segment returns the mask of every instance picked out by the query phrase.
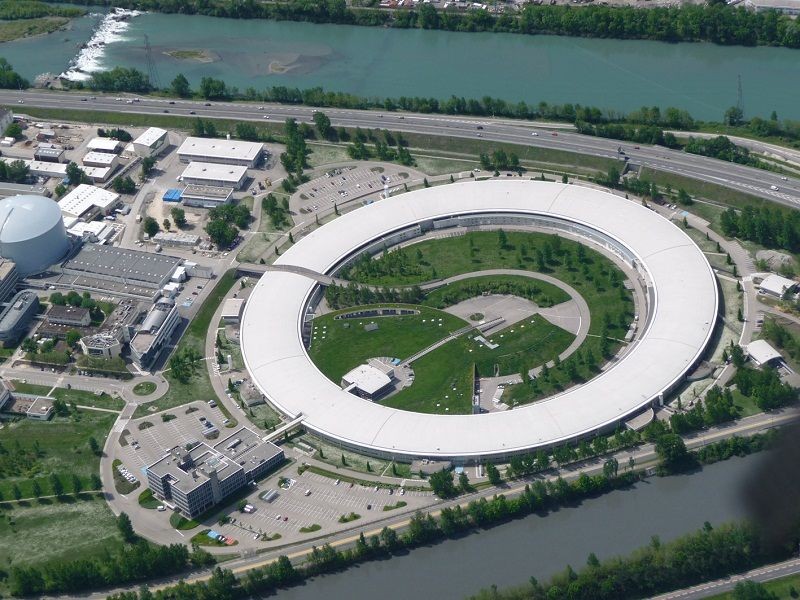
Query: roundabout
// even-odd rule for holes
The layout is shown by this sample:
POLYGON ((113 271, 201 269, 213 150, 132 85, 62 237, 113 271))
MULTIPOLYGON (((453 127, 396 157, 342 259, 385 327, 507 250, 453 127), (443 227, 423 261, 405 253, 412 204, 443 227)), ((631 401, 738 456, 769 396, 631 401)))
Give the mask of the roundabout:
POLYGON ((712 334, 717 317, 718 299, 716 279, 702 252, 681 229, 641 205, 598 190, 551 183, 525 181, 475 182, 431 188, 384 200, 338 218, 299 241, 276 261, 274 270, 266 272, 252 292, 242 319, 242 352, 248 371, 269 402, 290 418, 302 416, 304 427, 347 449, 393 459, 440 458, 461 461, 492 459, 579 440, 611 429, 658 402, 698 363, 712 334), (307 350, 315 308, 325 292, 311 274, 334 275, 352 265, 364 254, 372 255, 430 233, 459 235, 478 228, 508 229, 533 227, 580 240, 585 245, 617 257, 647 293, 637 336, 621 357, 582 385, 514 410, 481 414, 446 415, 411 412, 364 400, 343 390, 314 364, 307 350))

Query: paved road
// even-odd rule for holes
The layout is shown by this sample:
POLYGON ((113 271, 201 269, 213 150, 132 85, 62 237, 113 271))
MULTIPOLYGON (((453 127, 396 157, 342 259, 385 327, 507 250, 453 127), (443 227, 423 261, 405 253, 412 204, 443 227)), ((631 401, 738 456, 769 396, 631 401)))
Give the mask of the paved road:
MULTIPOLYGON (((551 131, 551 125, 544 129, 531 122, 457 116, 336 109, 324 109, 334 126, 383 128, 410 133, 470 138, 480 137, 484 140, 506 142, 574 152, 608 158, 619 158, 618 147, 623 147, 631 162, 663 171, 717 184, 792 207, 800 206, 800 180, 792 178, 784 182, 780 175, 752 168, 655 146, 636 145, 619 141, 580 135, 563 130, 551 131)), ((166 110, 171 114, 187 116, 193 111, 198 117, 261 121, 281 121, 290 117, 311 124, 314 109, 309 107, 268 105, 260 106, 244 103, 209 103, 177 100, 171 105, 167 99, 145 98, 131 104, 116 100, 113 96, 98 96, 92 101, 88 95, 38 90, 20 91, 2 90, 0 94, 0 102, 13 106, 19 112, 24 112, 24 106, 64 109, 97 110, 144 114, 163 114, 166 110)))
POLYGON ((697 585, 692 587, 667 593, 653 598, 652 600, 692 600, 716 595, 733 590, 737 583, 747 580, 764 582, 800 573, 800 559, 797 558, 769 565, 749 571, 745 573, 731 576, 697 585))

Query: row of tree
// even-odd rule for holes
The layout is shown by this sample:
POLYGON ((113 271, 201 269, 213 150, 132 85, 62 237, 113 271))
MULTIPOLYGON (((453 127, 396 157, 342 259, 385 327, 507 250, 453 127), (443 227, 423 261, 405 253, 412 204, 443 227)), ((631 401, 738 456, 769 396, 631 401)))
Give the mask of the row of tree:
POLYGON ((334 284, 327 287, 325 297, 327 303, 333 310, 362 305, 391 303, 418 304, 425 298, 421 289, 417 286, 406 287, 397 289, 386 287, 372 289, 367 286, 362 286, 351 282, 347 286, 334 284))
POLYGON ((46 17, 60 17, 73 18, 82 16, 87 13, 85 10, 71 7, 56 7, 37 0, 5 0, 0 3, 0 20, 6 21, 11 20, 32 19, 46 17))
POLYGON ((755 242, 767 248, 777 248, 795 252, 800 251, 800 211, 780 207, 773 205, 766 204, 761 206, 747 206, 738 211, 730 207, 721 215, 720 220, 722 231, 726 237, 736 237, 755 242))

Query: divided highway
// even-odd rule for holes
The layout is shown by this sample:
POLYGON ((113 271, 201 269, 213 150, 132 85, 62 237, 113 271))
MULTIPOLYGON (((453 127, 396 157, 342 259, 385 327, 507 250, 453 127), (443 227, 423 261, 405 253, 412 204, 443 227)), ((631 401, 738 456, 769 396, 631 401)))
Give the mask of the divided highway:
MULTIPOLYGON (((323 110, 334 126, 388 129, 401 132, 469 138, 534 146, 608 158, 620 158, 617 149, 621 146, 632 162, 647 167, 719 185, 756 196, 794 208, 800 207, 800 180, 790 177, 786 180, 774 173, 656 146, 637 146, 632 143, 581 135, 570 131, 570 126, 503 119, 327 108, 323 110)), ((20 91, 1 90, 0 103, 10 105, 18 112, 24 112, 24 106, 64 109, 90 110, 145 114, 165 114, 257 121, 282 121, 289 117, 310 123, 315 109, 303 106, 245 103, 212 103, 145 97, 130 104, 113 96, 81 94, 38 90, 20 91)))

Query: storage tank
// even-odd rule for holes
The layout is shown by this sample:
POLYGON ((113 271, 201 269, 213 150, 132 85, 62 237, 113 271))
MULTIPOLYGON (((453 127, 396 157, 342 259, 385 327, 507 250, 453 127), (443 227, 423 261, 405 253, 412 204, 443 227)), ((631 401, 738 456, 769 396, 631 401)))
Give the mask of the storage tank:
POLYGON ((49 198, 37 195, 17 195, 0 200, 0 256, 14 261, 21 277, 37 274, 62 260, 71 248, 58 204, 49 198))

